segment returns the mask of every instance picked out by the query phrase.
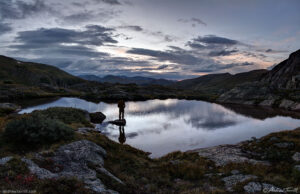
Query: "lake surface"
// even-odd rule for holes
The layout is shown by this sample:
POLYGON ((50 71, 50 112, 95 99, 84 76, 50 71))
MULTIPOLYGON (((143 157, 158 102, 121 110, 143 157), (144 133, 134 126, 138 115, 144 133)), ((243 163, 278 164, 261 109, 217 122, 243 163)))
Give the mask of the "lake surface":
MULTIPOLYGON (((292 113, 285 111, 274 110, 270 108, 266 109, 255 107, 247 107, 238 105, 232 106, 227 106, 201 101, 168 99, 166 100, 151 100, 140 102, 126 102, 125 117, 127 123, 124 129, 126 139, 125 143, 145 151, 152 153, 150 157, 159 157, 173 151, 179 150, 184 151, 223 144, 234 144, 254 137, 258 138, 273 132, 294 129, 300 126, 300 121, 298 113, 292 113)), ((76 98, 62 98, 53 100, 50 103, 42 102, 43 104, 31 106, 23 109, 20 113, 28 113, 38 109, 44 109, 55 106, 81 108, 90 112, 102 111, 107 117, 103 124, 96 126, 100 131, 114 141, 119 142, 119 139, 125 141, 124 137, 119 138, 120 134, 119 126, 108 124, 108 121, 118 119, 118 109, 117 104, 111 104, 102 102, 98 103, 89 102, 85 100, 76 98)))

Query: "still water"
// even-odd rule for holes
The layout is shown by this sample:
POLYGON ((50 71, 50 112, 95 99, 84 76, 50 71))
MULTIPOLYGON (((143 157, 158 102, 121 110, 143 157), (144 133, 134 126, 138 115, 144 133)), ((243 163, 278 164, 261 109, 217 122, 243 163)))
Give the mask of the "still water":
MULTIPOLYGON (((127 123, 124 129, 126 140, 122 137, 124 142, 132 146, 151 153, 151 157, 159 157, 173 151, 179 150, 183 151, 223 144, 232 144, 255 137, 260 137, 276 131, 295 129, 300 126, 300 116, 296 113, 284 112, 277 110, 254 107, 250 107, 221 105, 202 101, 169 99, 165 100, 151 100, 140 102, 126 102, 125 117, 127 123)), ((60 98, 47 103, 26 107, 19 113, 28 113, 38 109, 44 109, 57 106, 78 108, 93 112, 101 111, 108 117, 102 124, 96 126, 100 131, 114 141, 119 142, 120 131, 118 126, 107 123, 118 118, 118 109, 117 104, 111 104, 102 102, 98 103, 89 102, 78 98, 60 98)))

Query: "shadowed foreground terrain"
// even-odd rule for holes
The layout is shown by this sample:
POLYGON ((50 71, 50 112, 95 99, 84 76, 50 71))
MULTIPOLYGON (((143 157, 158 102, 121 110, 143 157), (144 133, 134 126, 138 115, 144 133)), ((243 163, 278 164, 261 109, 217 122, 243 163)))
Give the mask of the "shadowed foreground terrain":
POLYGON ((61 108, 57 107, 22 115, 3 113, 0 119, 0 190, 34 190, 40 193, 184 193, 229 192, 258 192, 276 190, 284 192, 287 187, 295 189, 300 188, 300 129, 271 134, 264 137, 243 142, 236 145, 224 145, 185 152, 174 152, 160 158, 154 159, 149 158, 147 153, 127 145, 122 145, 112 141, 94 129, 93 125, 89 120, 89 114, 82 110, 71 108, 61 108), (48 141, 43 141, 44 137, 48 141))

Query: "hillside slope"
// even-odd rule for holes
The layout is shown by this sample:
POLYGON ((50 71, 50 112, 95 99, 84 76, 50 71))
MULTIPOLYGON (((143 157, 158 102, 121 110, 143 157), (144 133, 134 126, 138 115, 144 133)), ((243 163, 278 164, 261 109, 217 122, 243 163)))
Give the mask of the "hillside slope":
POLYGON ((297 51, 291 54, 289 58, 280 63, 264 76, 261 81, 267 83, 272 87, 279 89, 287 89, 291 90, 300 89, 300 50, 297 51))
POLYGON ((67 73, 53 66, 42 64, 26 62, 19 61, 12 58, 7 57, 3 56, 0 56, 0 81, 8 83, 23 84, 21 85, 34 86, 47 85, 59 87, 65 87, 76 84, 84 82, 84 80, 67 73))
POLYGON ((271 106, 283 108, 298 111, 300 111, 300 57, 300 49, 290 55, 288 59, 280 63, 276 66, 270 71, 261 77, 261 79, 255 82, 246 83, 241 85, 239 85, 229 91, 224 93, 219 97, 217 101, 225 103, 248 104, 254 105, 253 104, 265 106, 271 106))
POLYGON ((235 87, 236 85, 241 84, 246 82, 250 82, 260 80, 262 76, 266 74, 269 71, 261 69, 263 70, 256 70, 248 72, 243 73, 239 73, 234 75, 228 73, 218 74, 213 74, 207 75, 192 79, 185 80, 175 83, 173 86, 179 89, 183 89, 201 91, 205 93, 209 93, 220 94, 226 91, 235 87))

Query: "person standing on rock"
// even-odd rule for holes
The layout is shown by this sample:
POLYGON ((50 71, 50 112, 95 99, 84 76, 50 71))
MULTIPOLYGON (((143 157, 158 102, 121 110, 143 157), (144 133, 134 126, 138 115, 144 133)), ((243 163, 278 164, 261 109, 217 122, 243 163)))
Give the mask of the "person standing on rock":
POLYGON ((118 103, 119 111, 119 120, 124 120, 124 114, 125 108, 125 104, 124 100, 120 100, 118 103))

